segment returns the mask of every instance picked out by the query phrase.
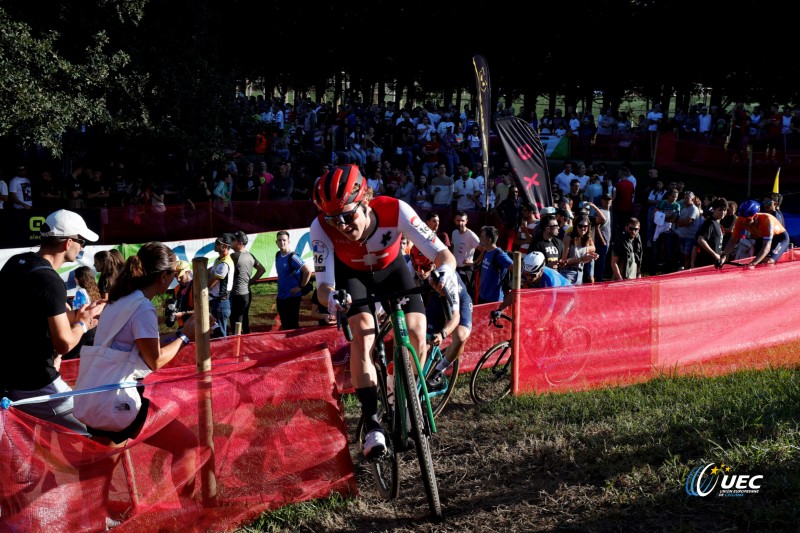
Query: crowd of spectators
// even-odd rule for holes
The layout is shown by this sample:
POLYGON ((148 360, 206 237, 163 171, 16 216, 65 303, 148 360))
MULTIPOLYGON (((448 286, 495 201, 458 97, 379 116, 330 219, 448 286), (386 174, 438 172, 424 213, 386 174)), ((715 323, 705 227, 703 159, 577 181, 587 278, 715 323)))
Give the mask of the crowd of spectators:
MULTIPOLYGON (((234 129, 236 144, 215 164, 189 165, 185 176, 128 176, 123 161, 102 165, 75 160, 61 178, 46 168, 30 179, 25 165, 18 165, 8 187, 0 179, 0 203, 6 210, 30 207, 73 208, 129 206, 142 211, 162 212, 167 205, 209 202, 222 213, 238 202, 309 200, 312 183, 336 164, 356 164, 367 178, 375 196, 388 195, 402 199, 419 211, 450 209, 450 213, 484 211, 495 217, 499 248, 527 252, 543 241, 545 217, 552 217, 560 226, 552 238, 569 243, 566 249, 552 243, 546 253, 548 267, 564 266, 564 275, 575 282, 600 281, 613 274, 614 245, 627 230, 634 215, 642 232, 639 272, 667 272, 691 267, 697 246, 694 237, 708 214, 702 210, 714 201, 714 195, 697 196, 677 181, 664 185, 654 168, 638 188, 629 163, 623 162, 613 177, 605 163, 566 162, 553 181, 554 201, 541 215, 522 201, 513 171, 500 150, 490 144, 490 169, 484 169, 479 127, 471 108, 429 103, 415 107, 400 107, 394 102, 367 105, 355 100, 335 107, 303 97, 291 104, 275 99, 239 96, 241 119, 234 129), (576 217, 588 217, 588 226, 576 223, 576 217), (576 236, 586 228, 576 249, 576 236)), ((497 111, 497 116, 514 115, 525 120, 542 135, 564 135, 585 143, 597 144, 608 138, 623 147, 632 134, 671 130, 683 137, 712 144, 724 141, 730 146, 767 145, 800 146, 800 110, 775 105, 748 110, 739 102, 728 112, 717 106, 693 105, 685 113, 680 107, 668 118, 657 104, 633 121, 626 112, 606 108, 596 118, 590 110, 578 111, 571 107, 542 112, 508 109, 497 111)), ((765 209, 780 205, 781 196, 764 200, 765 209)), ((729 207, 721 228, 731 229, 732 214, 729 207)))
MULTIPOLYGON (((45 166, 29 170, 25 164, 18 164, 10 181, 0 176, 0 209, 35 207, 71 208, 135 206, 142 211, 163 211, 166 205, 211 202, 223 212, 234 201, 281 201, 310 199, 311 184, 332 164, 357 164, 366 177, 377 184, 374 193, 395 195, 418 207, 449 205, 452 199, 441 186, 464 175, 500 184, 504 176, 499 170, 504 158, 498 138, 490 131, 490 169, 484 169, 479 125, 471 108, 431 103, 401 107, 395 102, 367 104, 355 99, 335 106, 299 97, 293 104, 274 98, 239 96, 240 120, 233 126, 233 144, 215 161, 189 162, 178 171, 154 168, 127 174, 125 162, 89 158, 64 162, 58 172, 45 166)), ((614 148, 601 153, 614 161, 643 155, 649 160, 650 153, 636 153, 641 140, 652 150, 655 131, 676 131, 681 139, 727 147, 736 160, 748 145, 785 153, 800 147, 800 109, 777 105, 748 107, 738 102, 728 111, 717 105, 694 104, 686 110, 679 107, 668 117, 658 103, 634 118, 629 111, 603 108, 596 117, 591 110, 577 110, 571 106, 541 112, 510 108, 498 110, 494 118, 516 114, 542 136, 569 136, 575 157, 591 158, 599 146, 614 148)), ((495 184, 483 183, 481 197, 454 191, 460 209, 474 209, 473 201, 488 209, 497 203, 495 184)), ((601 172, 575 169, 578 179, 601 172)))

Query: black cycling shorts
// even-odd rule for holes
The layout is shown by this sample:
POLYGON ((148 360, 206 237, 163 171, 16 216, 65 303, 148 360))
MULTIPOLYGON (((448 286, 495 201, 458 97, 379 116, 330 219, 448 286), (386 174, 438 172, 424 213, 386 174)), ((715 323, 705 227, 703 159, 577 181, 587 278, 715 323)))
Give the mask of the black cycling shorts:
MULTIPOLYGON (((416 287, 413 275, 402 256, 398 255, 387 267, 379 271, 371 272, 356 271, 337 259, 335 261, 335 280, 337 289, 344 288, 353 300, 366 298, 373 294, 392 293, 416 287)), ((407 297, 407 302, 401 307, 405 313, 415 312, 424 314, 425 310, 422 298, 418 293, 407 297)), ((365 312, 371 313, 372 309, 367 306, 352 306, 348 313, 348 317, 365 312)), ((391 310, 386 301, 380 303, 388 314, 391 310)))

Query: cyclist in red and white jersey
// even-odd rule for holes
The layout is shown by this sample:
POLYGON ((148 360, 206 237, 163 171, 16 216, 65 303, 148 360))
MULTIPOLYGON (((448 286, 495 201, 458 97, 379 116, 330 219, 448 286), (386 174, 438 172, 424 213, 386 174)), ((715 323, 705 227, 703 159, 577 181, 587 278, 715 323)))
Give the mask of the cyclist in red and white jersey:
MULTIPOLYGON (((371 459, 380 456, 386 450, 386 443, 378 417, 377 378, 371 355, 377 329, 369 307, 349 307, 349 302, 376 294, 395 292, 415 287, 414 276, 407 267, 400 249, 400 241, 402 234, 434 263, 440 275, 438 290, 449 292, 454 308, 458 308, 458 284, 455 272, 456 261, 452 254, 408 204, 387 196, 369 198, 367 182, 354 164, 335 168, 317 181, 313 191, 313 200, 322 213, 312 222, 310 228, 319 300, 333 315, 343 309, 332 297, 336 289, 346 289, 347 295, 348 321, 353 334, 350 358, 351 377, 368 428, 364 444, 364 455, 371 459)), ((412 295, 403 306, 411 342, 421 359, 427 351, 425 310, 420 295, 412 295)))

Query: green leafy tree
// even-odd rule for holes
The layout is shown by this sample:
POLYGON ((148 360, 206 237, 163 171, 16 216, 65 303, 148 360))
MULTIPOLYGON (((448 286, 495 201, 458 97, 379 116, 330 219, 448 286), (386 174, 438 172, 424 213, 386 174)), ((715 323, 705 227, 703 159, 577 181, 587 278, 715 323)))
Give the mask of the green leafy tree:
POLYGON ((0 136, 12 136, 22 148, 38 144, 57 156, 62 152, 62 135, 70 129, 100 124, 124 127, 148 122, 146 109, 135 105, 147 76, 130 70, 130 55, 112 43, 106 31, 100 28, 111 18, 119 24, 136 22, 141 16, 144 2, 100 2, 104 9, 93 14, 96 25, 82 28, 79 39, 69 38, 69 29, 86 20, 82 15, 99 6, 86 5, 79 10, 68 10, 63 4, 61 13, 55 6, 49 19, 43 15, 35 26, 28 21, 37 20, 35 9, 43 10, 39 3, 13 2, 0 8, 0 129, 0 136), (132 95, 127 101, 133 102, 123 113, 108 104, 111 93, 132 95), (48 22, 54 23, 49 27, 43 26, 48 22))

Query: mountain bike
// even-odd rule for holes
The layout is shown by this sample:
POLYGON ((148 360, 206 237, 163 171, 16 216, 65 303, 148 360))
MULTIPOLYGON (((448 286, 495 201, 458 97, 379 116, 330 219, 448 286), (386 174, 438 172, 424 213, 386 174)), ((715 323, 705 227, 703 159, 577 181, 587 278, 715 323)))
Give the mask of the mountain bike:
MULTIPOLYGON (((556 328, 539 331, 549 333, 542 335, 540 340, 543 356, 539 358, 536 364, 541 370, 546 381, 552 386, 571 381, 583 371, 588 361, 592 343, 591 333, 584 326, 576 325, 563 332, 556 328)), ((512 346, 513 339, 508 339, 489 348, 479 361, 471 377, 470 392, 473 402, 480 404, 496 401, 507 396, 511 388, 513 351, 512 346)), ((499 317, 511 323, 513 318, 504 314, 490 317, 490 323, 499 328, 503 328, 503 324, 498 324, 499 317)))
MULTIPOLYGON (((395 499, 399 493, 399 454, 415 447, 431 514, 438 518, 442 516, 441 506, 429 441, 436 430, 433 407, 423 378, 416 382, 415 376, 425 376, 415 350, 410 342, 404 312, 401 307, 403 298, 433 290, 428 284, 406 290, 378 296, 374 295, 353 301, 351 306, 370 306, 375 324, 379 324, 374 304, 378 302, 388 302, 389 320, 376 339, 372 355, 378 382, 378 414, 387 440, 387 449, 381 457, 371 463, 371 467, 379 495, 385 499, 395 499), (385 351, 384 338, 389 329, 394 333, 394 346, 392 359, 394 386, 393 394, 388 390, 389 366, 385 351)), ((348 340, 352 340, 352 334, 347 323, 346 313, 339 313, 339 324, 348 340)), ((360 420, 356 434, 362 442, 366 434, 364 420, 360 420)), ((335 296, 340 303, 346 301, 346 293, 341 289, 335 296)), ((449 302, 443 306, 447 315, 451 308, 449 302)), ((443 409, 445 402, 439 402, 443 409)))

